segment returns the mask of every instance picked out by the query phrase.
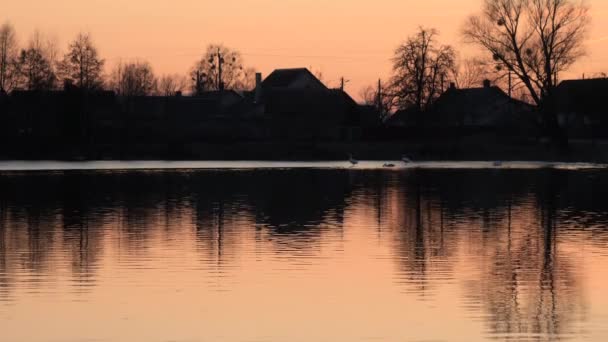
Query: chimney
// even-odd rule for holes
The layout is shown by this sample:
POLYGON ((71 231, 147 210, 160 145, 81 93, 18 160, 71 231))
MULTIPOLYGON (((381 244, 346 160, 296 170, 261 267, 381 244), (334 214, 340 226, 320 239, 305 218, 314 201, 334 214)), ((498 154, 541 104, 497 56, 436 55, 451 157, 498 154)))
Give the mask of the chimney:
POLYGON ((450 85, 450 89, 456 89, 456 83, 455 82, 451 82, 450 85))
POLYGON ((491 86, 491 81, 487 79, 483 81, 483 87, 486 88, 490 88, 491 86))
POLYGON ((262 91, 261 87, 262 81, 262 74, 258 72, 255 76, 255 97, 254 101, 255 103, 259 103, 261 99, 262 91))

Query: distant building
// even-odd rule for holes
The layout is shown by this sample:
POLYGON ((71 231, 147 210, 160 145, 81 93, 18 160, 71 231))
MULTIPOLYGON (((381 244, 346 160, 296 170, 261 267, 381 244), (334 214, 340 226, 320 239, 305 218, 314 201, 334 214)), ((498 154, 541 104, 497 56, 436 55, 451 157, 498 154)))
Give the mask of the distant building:
POLYGON ((498 87, 491 85, 490 81, 484 81, 483 87, 476 88, 458 89, 453 85, 436 100, 430 112, 424 114, 424 122, 427 127, 455 128, 496 130, 503 131, 507 133, 524 133, 535 129, 538 121, 533 106, 510 97, 498 87))
POLYGON ((361 136, 361 118, 363 113, 357 103, 343 90, 328 88, 306 68, 296 68, 294 69, 279 69, 274 71, 265 79, 261 82, 261 77, 257 77, 258 83, 255 90, 251 92, 255 97, 255 102, 259 111, 263 112, 269 121, 270 134, 272 139, 287 140, 350 140, 361 136))
POLYGON ((218 142, 279 141, 300 141, 304 142, 353 140, 361 138, 363 127, 374 126, 374 113, 367 107, 360 106, 344 91, 337 89, 329 89, 306 68, 275 70, 263 81, 260 73, 256 75, 256 88, 247 92, 238 92, 230 90, 205 92, 191 96, 119 96, 110 91, 83 92, 71 86, 61 91, 14 91, 8 96, 0 96, 0 131, 6 146, 20 141, 29 151, 65 151, 72 156, 84 151, 98 158, 109 156, 127 157, 132 156, 189 155, 188 148, 218 142))
POLYGON ((558 117, 560 125, 568 130, 570 137, 605 137, 608 124, 606 97, 608 93, 608 78, 597 78, 595 79, 567 80, 560 83, 556 91, 556 105, 558 109, 558 117))

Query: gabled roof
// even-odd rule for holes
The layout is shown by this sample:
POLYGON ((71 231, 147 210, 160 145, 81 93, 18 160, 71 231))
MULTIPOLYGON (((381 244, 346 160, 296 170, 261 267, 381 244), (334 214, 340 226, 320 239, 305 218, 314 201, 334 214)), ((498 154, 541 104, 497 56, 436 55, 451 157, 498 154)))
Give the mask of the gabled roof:
POLYGON ((262 88, 284 88, 288 87, 296 81, 300 77, 304 75, 309 76, 314 80, 323 88, 326 86, 313 74, 306 68, 294 68, 292 69, 277 69, 272 72, 262 83, 262 88))

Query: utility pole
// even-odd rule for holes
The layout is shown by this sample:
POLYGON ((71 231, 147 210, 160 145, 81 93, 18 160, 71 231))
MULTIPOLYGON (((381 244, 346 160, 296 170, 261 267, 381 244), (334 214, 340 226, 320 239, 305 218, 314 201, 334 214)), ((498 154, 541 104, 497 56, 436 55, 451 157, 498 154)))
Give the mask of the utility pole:
POLYGON ((377 107, 380 112, 380 115, 383 115, 382 110, 383 112, 382 103, 382 92, 381 83, 381 79, 378 80, 377 99, 377 107))

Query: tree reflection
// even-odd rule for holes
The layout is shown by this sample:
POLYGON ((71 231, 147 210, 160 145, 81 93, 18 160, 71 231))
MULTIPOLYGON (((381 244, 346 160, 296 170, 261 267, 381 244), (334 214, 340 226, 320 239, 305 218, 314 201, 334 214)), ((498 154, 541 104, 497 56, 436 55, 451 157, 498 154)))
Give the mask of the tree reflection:
POLYGON ((540 172, 533 178, 515 173, 504 175, 508 180, 509 187, 501 187, 492 174, 475 174, 474 180, 465 173, 450 178, 453 183, 447 183, 441 172, 417 171, 401 179, 408 189, 396 201, 402 204, 404 215, 391 218, 391 222, 403 226, 397 232, 399 259, 404 270, 398 273, 405 279, 398 279, 412 292, 427 297, 433 294, 435 288, 444 284, 436 277, 453 277, 454 272, 473 269, 464 273, 472 277, 463 281, 465 296, 463 305, 471 310, 471 314, 480 315, 479 310, 485 311, 484 318, 492 335, 503 336, 539 336, 543 339, 572 332, 571 322, 584 313, 584 294, 575 269, 580 262, 571 255, 560 250, 559 198, 568 197, 568 190, 562 186, 568 176, 558 172, 540 172), (456 255, 456 250, 465 246, 469 251, 467 256, 456 255), (493 198, 486 198, 486 193, 493 193, 493 198))
POLYGON ((140 263, 170 246, 178 252, 193 244, 200 267, 209 267, 218 277, 214 281, 224 280, 251 248, 255 248, 257 258, 267 254, 298 258, 320 255, 325 240, 334 240, 358 224, 370 229, 395 263, 394 280, 401 289, 424 300, 435 301, 439 292, 454 284, 462 291, 461 305, 474 317, 483 319, 490 335, 510 337, 524 335, 546 339, 571 332, 577 318, 585 314, 585 295, 581 281, 582 263, 571 250, 572 246, 608 240, 608 209, 603 201, 608 185, 601 172, 461 170, 411 170, 400 172, 343 170, 303 170, 197 171, 187 170, 160 172, 80 172, 13 174, 0 177, 0 287, 0 296, 10 297, 10 289, 36 278, 22 274, 57 277, 57 264, 68 265, 73 281, 79 285, 96 286, 99 271, 112 257, 140 263))

